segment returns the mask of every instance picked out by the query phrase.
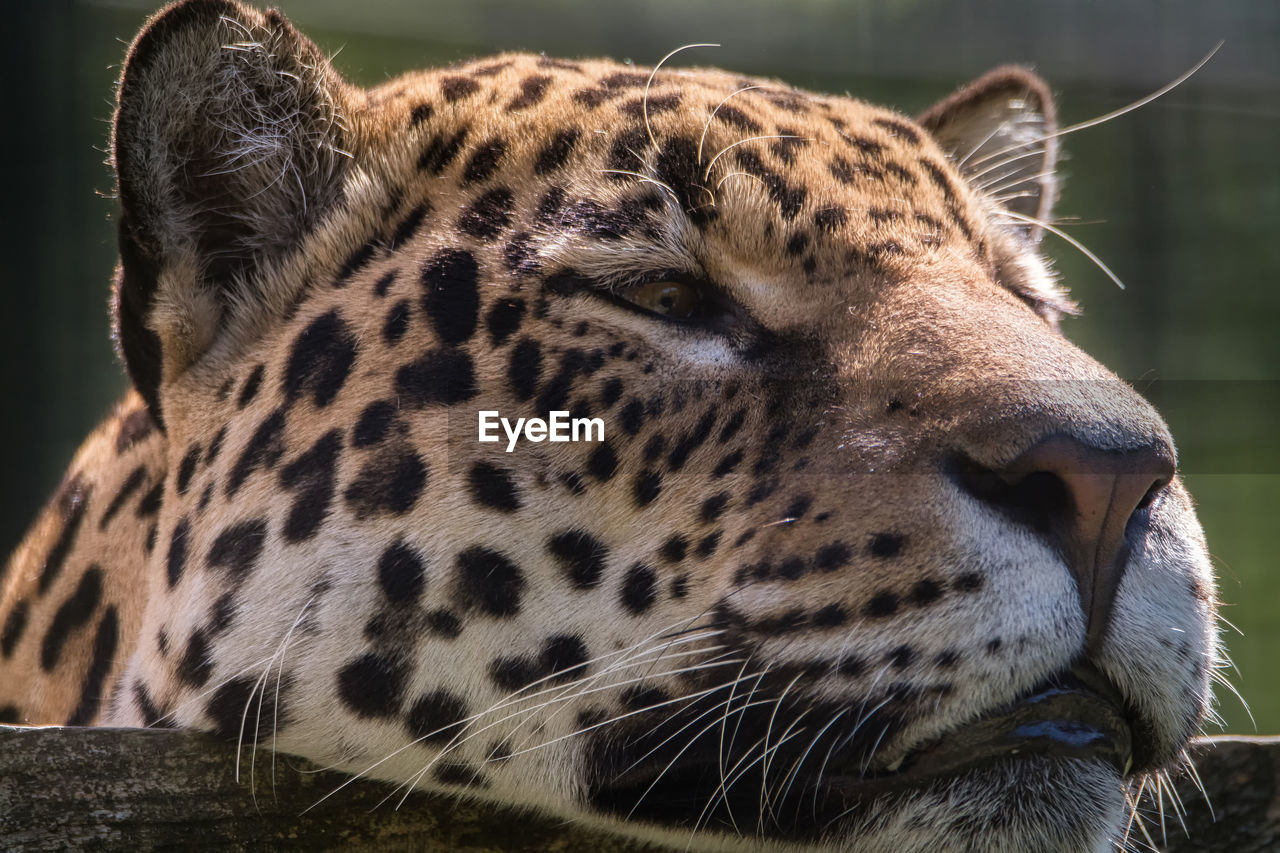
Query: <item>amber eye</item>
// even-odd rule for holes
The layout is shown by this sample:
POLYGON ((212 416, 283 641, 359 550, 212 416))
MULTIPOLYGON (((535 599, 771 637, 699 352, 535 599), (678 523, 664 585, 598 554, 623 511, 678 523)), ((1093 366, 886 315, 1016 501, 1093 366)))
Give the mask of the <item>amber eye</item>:
POLYGON ((677 281, 657 281, 633 286, 620 292, 619 296, 628 302, 653 313, 675 320, 686 320, 694 318, 700 313, 702 306, 702 295, 695 286, 677 281))

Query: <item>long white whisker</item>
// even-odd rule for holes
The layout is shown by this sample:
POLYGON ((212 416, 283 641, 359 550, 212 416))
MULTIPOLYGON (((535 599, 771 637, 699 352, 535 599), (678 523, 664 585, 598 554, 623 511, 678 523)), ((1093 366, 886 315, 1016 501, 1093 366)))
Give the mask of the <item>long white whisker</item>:
POLYGON ((652 70, 645 87, 642 102, 642 113, 647 135, 651 144, 656 148, 657 144, 651 128, 647 108, 650 88, 656 75, 661 68, 671 57, 685 50, 701 47, 720 47, 720 44, 704 44, 689 44, 675 49, 662 58, 652 70))
POLYGON ((1039 137, 993 153, 975 161, 975 164, 982 164, 990 158, 1002 155, 1010 150, 1060 137, 1101 124, 1140 108, 1161 97, 1176 88, 1200 70, 1204 65, 1208 63, 1223 45, 1224 41, 1219 41, 1209 52, 1187 71, 1171 82, 1143 98, 1098 117, 1081 122, 1039 137))
POLYGON ((698 145, 696 162, 700 166, 702 162, 703 149, 706 136, 709 130, 710 125, 718 112, 728 101, 737 95, 747 91, 764 88, 760 86, 754 85, 741 88, 733 92, 724 98, 713 110, 704 126, 698 145))
POLYGON ((1126 289, 1124 284, 1098 256, 1073 237, 1055 226, 1042 220, 1005 209, 1000 209, 996 215, 1009 217, 1017 221, 1038 226, 1066 241, 1088 258, 1109 278, 1122 290, 1126 289))

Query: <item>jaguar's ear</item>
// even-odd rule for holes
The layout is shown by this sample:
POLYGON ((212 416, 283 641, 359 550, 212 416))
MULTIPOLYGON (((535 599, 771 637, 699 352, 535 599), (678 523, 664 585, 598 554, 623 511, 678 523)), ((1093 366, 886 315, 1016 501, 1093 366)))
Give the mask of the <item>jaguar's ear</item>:
POLYGON ((1038 241, 1043 229, 1018 216, 1048 222, 1056 199, 1057 117, 1049 86, 1039 77, 1025 68, 1006 66, 990 71, 924 112, 917 119, 934 137, 970 184, 1014 215, 1010 228, 1032 241, 1038 241))
POLYGON ((343 154, 343 114, 349 91, 321 51, 277 12, 261 13, 229 0, 188 0, 170 5, 152 18, 131 45, 119 85, 113 133, 113 158, 121 207, 119 237, 121 261, 115 291, 116 342, 134 382, 160 421, 159 384, 181 373, 210 346, 231 304, 270 304, 274 297, 254 275, 311 229, 340 195, 347 158, 343 154))

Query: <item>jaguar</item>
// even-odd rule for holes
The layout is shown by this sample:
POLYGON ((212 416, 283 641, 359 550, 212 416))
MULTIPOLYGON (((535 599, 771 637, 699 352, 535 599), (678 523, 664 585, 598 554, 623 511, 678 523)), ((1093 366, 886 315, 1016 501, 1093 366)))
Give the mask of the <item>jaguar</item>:
POLYGON ((913 119, 879 106, 716 70, 505 54, 355 87, 283 15, 225 0, 185 0, 157 12, 130 46, 121 76, 111 142, 120 255, 112 287, 114 340, 133 387, 76 454, 63 481, 0 575, 0 721, 19 724, 183 727, 274 749, 370 779, 545 812, 695 849, 1106 850, 1119 843, 1135 786, 1177 764, 1211 708, 1210 673, 1219 658, 1215 582, 1168 428, 1146 400, 1062 336, 1059 323, 1076 309, 1039 245, 1053 221, 1060 131, 1049 86, 1024 67, 996 68, 913 119), (480 443, 479 411, 511 418, 599 418, 603 441, 480 443))

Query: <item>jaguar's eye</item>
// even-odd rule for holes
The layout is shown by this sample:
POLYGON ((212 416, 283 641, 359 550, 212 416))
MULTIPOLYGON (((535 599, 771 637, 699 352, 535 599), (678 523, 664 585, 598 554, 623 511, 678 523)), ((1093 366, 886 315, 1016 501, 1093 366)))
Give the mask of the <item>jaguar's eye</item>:
POLYGON ((699 289, 693 285, 676 281, 665 280, 635 285, 617 293, 620 298, 645 310, 673 320, 688 320, 697 317, 703 310, 703 298, 699 289))

